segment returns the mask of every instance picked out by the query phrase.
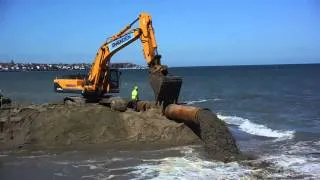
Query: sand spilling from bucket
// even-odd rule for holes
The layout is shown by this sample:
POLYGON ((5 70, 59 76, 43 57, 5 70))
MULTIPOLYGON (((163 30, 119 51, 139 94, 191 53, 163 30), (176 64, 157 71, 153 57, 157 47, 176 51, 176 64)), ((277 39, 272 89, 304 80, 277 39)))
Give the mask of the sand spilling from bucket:
POLYGON ((200 124, 200 134, 201 138, 205 145, 206 151, 208 152, 208 156, 214 159, 228 162, 236 159, 240 157, 240 151, 236 143, 236 142, 225 123, 221 120, 213 113, 208 110, 201 110, 199 113, 198 119, 200 124))

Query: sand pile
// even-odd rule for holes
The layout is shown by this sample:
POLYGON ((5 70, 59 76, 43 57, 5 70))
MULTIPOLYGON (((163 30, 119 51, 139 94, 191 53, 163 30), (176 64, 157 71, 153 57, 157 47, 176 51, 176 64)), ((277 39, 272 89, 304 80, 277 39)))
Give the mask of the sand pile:
POLYGON ((143 113, 130 111, 122 112, 113 111, 109 108, 99 105, 91 105, 81 106, 53 105, 41 105, 10 109, 0 110, 0 149, 15 148, 30 145, 42 148, 46 148, 60 146, 81 145, 88 144, 117 144, 121 143, 130 144, 184 145, 200 142, 198 137, 186 125, 169 120, 159 114, 155 108, 143 113))
POLYGON ((215 114, 207 110, 201 110, 198 118, 200 125, 194 126, 187 125, 170 120, 161 114, 160 109, 150 109, 144 112, 135 112, 130 109, 124 112, 119 112, 98 104, 68 105, 54 105, 46 104, 4 109, 0 110, 0 150, 22 148, 36 148, 45 149, 67 147, 75 147, 77 148, 89 145, 104 145, 114 149, 117 145, 130 147, 140 145, 148 146, 152 145, 161 146, 176 146, 200 143, 204 144, 210 158, 227 162, 239 159, 240 152, 233 137, 225 123, 219 119, 215 114))
POLYGON ((213 113, 208 110, 201 110, 198 117, 198 120, 200 124, 199 131, 200 136, 203 142, 204 142, 205 148, 208 153, 209 157, 218 160, 224 161, 226 162, 235 160, 240 158, 242 159, 247 157, 242 156, 238 147, 235 140, 232 135, 225 123, 221 120, 213 113))

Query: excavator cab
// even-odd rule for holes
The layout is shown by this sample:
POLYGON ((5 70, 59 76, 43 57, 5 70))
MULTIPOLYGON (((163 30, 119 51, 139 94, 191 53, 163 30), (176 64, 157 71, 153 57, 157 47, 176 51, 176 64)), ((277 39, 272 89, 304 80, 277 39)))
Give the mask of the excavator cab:
POLYGON ((121 71, 118 70, 120 69, 110 69, 109 78, 110 88, 110 92, 108 93, 118 93, 120 92, 119 88, 120 90, 120 81, 121 71))
MULTIPOLYGON (((88 75, 86 74, 77 74, 75 75, 69 75, 58 77, 54 80, 54 91, 60 93, 76 93, 81 94, 83 91, 83 86, 86 82, 88 75)), ((108 76, 109 81, 108 82, 110 86, 109 91, 105 93, 119 93, 120 85, 120 77, 121 73, 119 69, 111 68, 113 69, 109 69, 108 76)))

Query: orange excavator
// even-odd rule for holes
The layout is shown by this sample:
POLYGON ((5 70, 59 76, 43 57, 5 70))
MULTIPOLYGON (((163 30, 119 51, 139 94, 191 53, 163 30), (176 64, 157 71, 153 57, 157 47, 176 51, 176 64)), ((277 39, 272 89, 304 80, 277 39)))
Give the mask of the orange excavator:
MULTIPOLYGON (((139 38, 143 47, 143 53, 149 69, 149 82, 154 92, 155 100, 158 105, 166 106, 169 104, 173 104, 177 103, 182 83, 182 78, 177 76, 169 75, 167 66, 161 64, 161 55, 158 54, 156 41, 151 16, 146 13, 141 13, 135 20, 118 33, 107 39, 99 49, 89 72, 87 75, 62 77, 54 79, 54 88, 56 92, 65 93, 81 93, 82 95, 81 99, 91 102, 98 102, 102 99, 108 97, 109 93, 119 93, 119 80, 120 74, 118 70, 110 68, 110 62, 113 55, 139 38), (132 26, 137 22, 139 22, 139 27, 133 29, 132 26)), ((73 101, 78 101, 80 97, 68 97, 64 100, 73 101)))

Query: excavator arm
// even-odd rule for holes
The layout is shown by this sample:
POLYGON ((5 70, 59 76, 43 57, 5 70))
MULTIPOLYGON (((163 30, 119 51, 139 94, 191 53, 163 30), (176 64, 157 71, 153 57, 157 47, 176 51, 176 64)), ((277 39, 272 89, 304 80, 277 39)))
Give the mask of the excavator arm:
POLYGON ((152 24, 152 20, 150 15, 146 13, 142 13, 135 20, 118 33, 107 39, 105 43, 101 45, 97 53, 87 78, 82 81, 78 79, 77 80, 63 79, 55 79, 55 84, 61 89, 66 89, 67 87, 63 88, 60 84, 66 84, 62 82, 67 82, 71 83, 73 89, 81 90, 84 97, 99 97, 106 93, 112 92, 112 87, 110 83, 110 71, 109 64, 112 56, 120 50, 140 38, 142 44, 144 57, 149 68, 149 80, 155 94, 155 100, 160 104, 169 104, 177 102, 182 82, 182 79, 179 77, 168 75, 167 66, 162 66, 160 60, 161 56, 158 54, 156 41, 152 24), (139 28, 131 28, 137 22, 139 22, 139 28))

